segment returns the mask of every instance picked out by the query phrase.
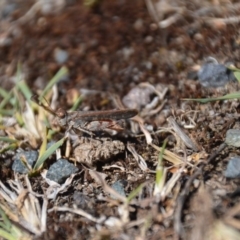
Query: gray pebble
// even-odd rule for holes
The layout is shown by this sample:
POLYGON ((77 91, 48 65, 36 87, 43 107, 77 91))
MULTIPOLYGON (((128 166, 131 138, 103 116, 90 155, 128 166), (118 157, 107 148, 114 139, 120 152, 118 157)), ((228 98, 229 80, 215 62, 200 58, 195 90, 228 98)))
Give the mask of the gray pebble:
POLYGON ((204 87, 214 87, 212 88, 222 87, 228 83, 229 82, 235 80, 235 78, 233 74, 225 65, 216 63, 205 63, 198 72, 198 77, 200 84, 204 87))
POLYGON ((78 168, 73 165, 75 164, 73 164, 68 161, 64 159, 58 159, 57 162, 50 166, 50 167, 47 173, 46 177, 53 181, 57 182, 57 183, 61 184, 72 174, 78 171, 78 168))
POLYGON ((54 57, 55 61, 59 64, 64 64, 68 59, 69 55, 67 51, 57 48, 54 50, 54 57))
POLYGON ((234 157, 230 159, 228 163, 227 168, 224 173, 224 176, 228 178, 240 178, 240 157, 234 157))
POLYGON ((226 133, 226 138, 225 142, 228 146, 239 147, 240 147, 240 130, 236 129, 229 129, 226 133))
POLYGON ((28 163, 32 168, 36 162, 38 158, 38 152, 33 150, 29 150, 31 151, 22 151, 17 153, 13 158, 14 161, 12 166, 12 170, 19 173, 23 174, 27 174, 29 171, 29 169, 22 163, 21 158, 21 157, 25 158, 28 163))
POLYGON ((140 109, 143 107, 144 107, 151 102, 151 95, 154 93, 152 89, 144 87, 137 86, 130 90, 127 95, 124 96, 122 100, 125 106, 129 108, 135 108, 139 110, 140 109))
POLYGON ((6 19, 12 16, 11 15, 11 14, 20 7, 16 2, 7 0, 2 0, 2 2, 0 4, 0 19, 3 18, 1 19, 6 19))
MULTIPOLYGON (((125 197, 126 197, 125 191, 124 189, 124 185, 125 185, 123 181, 121 180, 114 182, 111 187, 117 192, 121 195, 125 197)), ((110 196, 114 199, 115 199, 115 196, 110 196)))
POLYGON ((89 197, 83 193, 79 191, 75 191, 73 195, 73 199, 74 203, 78 206, 78 208, 84 209, 86 211, 93 211, 94 207, 93 200, 89 197))

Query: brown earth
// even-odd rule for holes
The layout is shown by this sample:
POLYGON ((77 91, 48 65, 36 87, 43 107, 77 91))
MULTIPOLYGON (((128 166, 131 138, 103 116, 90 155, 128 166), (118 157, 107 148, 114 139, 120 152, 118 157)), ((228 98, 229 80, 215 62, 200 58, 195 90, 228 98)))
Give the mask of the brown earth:
MULTIPOLYGON (((103 182, 91 173, 88 166, 77 165, 81 173, 77 175, 68 191, 58 195, 55 201, 49 200, 48 209, 55 206, 74 208, 74 205, 98 219, 104 216, 110 223, 92 221, 87 217, 67 211, 52 211, 47 214, 47 230, 37 239, 238 239, 240 226, 239 220, 239 179, 228 180, 223 175, 229 157, 239 154, 239 149, 227 148, 210 158, 224 141, 226 131, 230 128, 238 128, 239 100, 202 104, 182 101, 181 98, 195 98, 213 96, 220 96, 233 90, 232 86, 219 90, 202 88, 195 78, 195 71, 208 55, 214 57, 221 63, 230 61, 239 67, 240 50, 239 45, 239 24, 234 22, 230 24, 209 23, 183 11, 182 17, 166 28, 160 28, 149 12, 146 5, 148 1, 138 0, 104 0, 91 7, 86 7, 82 1, 69 1, 63 9, 55 14, 45 15, 38 11, 30 18, 21 22, 16 21, 29 10, 33 3, 21 3, 8 20, 1 19, 0 39, 11 39, 11 44, 0 44, 0 75, 1 87, 10 90, 15 84, 9 79, 16 74, 18 61, 22 66, 22 70, 28 85, 33 92, 41 90, 63 65, 69 69, 69 76, 58 83, 58 105, 70 108, 72 95, 82 93, 84 89, 88 92, 81 105, 81 109, 100 110, 119 107, 113 102, 111 96, 122 98, 133 88, 144 81, 156 87, 158 83, 168 88, 163 109, 156 114, 144 116, 140 113, 147 129, 150 125, 154 132, 168 126, 167 119, 171 114, 182 128, 191 123, 190 118, 195 123, 194 127, 185 131, 197 146, 197 151, 184 147, 178 137, 174 138, 169 131, 153 134, 153 143, 161 147, 165 138, 169 140, 165 148, 186 161, 180 164, 168 159, 162 161, 167 174, 164 179, 164 192, 154 196, 155 174, 160 151, 147 144, 140 130, 133 136, 119 136, 126 146, 129 141, 138 154, 142 156, 147 164, 148 170, 144 171, 129 151, 96 166, 97 171, 106 174, 105 181, 109 185, 118 180, 126 180, 125 191, 127 195, 143 183, 142 189, 130 205, 109 197, 109 192, 103 182), (60 48, 68 53, 68 60, 62 64, 57 63, 54 56, 60 48), (97 94, 93 94, 93 90, 98 90, 97 94), (119 167, 105 168, 114 165, 119 167)), ((240 12, 239 7, 229 10, 229 5, 238 3, 233 1, 229 3, 216 1, 215 5, 204 0, 200 5, 194 1, 185 5, 177 0, 168 3, 186 8, 193 13, 204 7, 209 9, 209 16, 215 19, 237 16, 240 12), (224 7, 215 11, 222 3, 224 7)), ((34 192, 43 193, 47 186, 40 176, 30 179, 34 192)), ((5 183, 8 178, 14 178, 11 170, 4 164, 1 168, 1 181, 5 183)), ((173 9, 163 15, 166 20, 174 11, 173 9)), ((1 155, 1 160, 5 161, 5 155, 1 155)), ((129 124, 125 127, 132 130, 129 124)))

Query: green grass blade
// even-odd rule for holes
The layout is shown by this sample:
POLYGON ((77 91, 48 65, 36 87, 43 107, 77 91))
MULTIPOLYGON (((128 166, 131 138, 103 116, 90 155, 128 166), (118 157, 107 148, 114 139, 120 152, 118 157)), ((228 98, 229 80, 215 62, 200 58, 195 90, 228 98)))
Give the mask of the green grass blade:
POLYGON ((9 143, 14 143, 19 142, 17 140, 7 137, 0 137, 0 141, 6 142, 9 143))
POLYGON ((0 109, 2 109, 9 103, 11 103, 13 106, 13 101, 11 101, 12 96, 12 92, 10 91, 7 96, 4 97, 0 104, 0 109))
POLYGON ((8 92, 2 88, 0 86, 0 94, 3 99, 0 104, 0 109, 4 108, 7 103, 9 103, 13 105, 12 96, 12 90, 8 92))
POLYGON ((240 72, 240 69, 233 66, 228 66, 227 68, 232 71, 236 71, 240 72))
POLYGON ((9 92, 8 92, 4 89, 0 87, 0 96, 3 98, 7 98, 9 94, 9 92))
POLYGON ((16 112, 15 114, 15 118, 20 126, 23 126, 24 124, 24 120, 22 114, 20 112, 16 112))
POLYGON ((21 64, 19 63, 17 67, 17 80, 16 84, 17 88, 21 91, 25 98, 26 99, 29 101, 32 95, 33 95, 30 89, 26 83, 24 79, 22 79, 22 75, 21 72, 22 72, 21 68, 21 64))
POLYGON ((214 101, 224 100, 235 99, 239 99, 240 97, 240 92, 237 92, 228 94, 225 95, 220 97, 214 98, 205 98, 193 99, 185 98, 181 100, 191 101, 194 101, 202 103, 206 103, 214 101))
POLYGON ((2 209, 0 206, 0 213, 3 223, 2 221, 1 225, 5 230, 9 231, 11 227, 11 222, 10 221, 3 210, 2 209))
POLYGON ((140 184, 137 188, 130 192, 130 193, 127 198, 127 202, 130 203, 132 199, 136 197, 140 192, 142 189, 144 185, 145 184, 140 184))
POLYGON ((0 206, 0 214, 2 223, 1 221, 0 224, 0 236, 4 238, 4 239, 13 240, 18 239, 18 235, 19 237, 21 232, 10 222, 10 221, 5 213, 0 206))
POLYGON ((161 192, 164 185, 165 180, 165 176, 164 171, 163 164, 162 164, 164 153, 166 147, 167 141, 165 140, 162 147, 161 152, 159 154, 158 164, 156 170, 156 178, 155 182, 154 195, 155 195, 161 192))
POLYGON ((45 151, 42 156, 40 156, 35 165, 33 169, 35 171, 39 170, 46 159, 56 151, 64 142, 66 138, 65 137, 63 138, 54 144, 45 151))
POLYGON ((240 72, 238 71, 234 71, 233 73, 238 82, 240 82, 240 72))
POLYGON ((158 165, 162 165, 162 162, 164 154, 165 148, 166 148, 167 140, 164 140, 163 145, 161 149, 161 151, 159 155, 158 164, 158 165))
POLYGON ((52 88, 54 84, 55 84, 62 78, 68 74, 68 69, 66 67, 62 67, 55 75, 50 81, 45 88, 41 94, 39 98, 41 101, 42 99, 52 88))
POLYGON ((45 128, 46 130, 45 131, 44 138, 39 151, 39 159, 44 153, 45 151, 46 153, 47 144, 47 140, 48 130, 49 129, 45 128))
POLYGON ((0 149, 0 154, 1 154, 10 150, 16 150, 14 149, 18 148, 19 144, 17 143, 11 143, 11 144, 4 148, 0 149))
POLYGON ((79 98, 78 96, 78 98, 75 102, 71 109, 71 111, 76 111, 81 103, 83 99, 81 95, 79 98))
POLYGON ((8 228, 5 223, 1 222, 0 223, 0 230, 1 228, 4 229, 8 230, 8 228))
POLYGON ((0 109, 0 115, 7 116, 13 116, 15 111, 14 110, 10 110, 0 109))
POLYGON ((19 90, 21 91, 25 98, 26 99, 29 101, 30 101, 30 99, 33 94, 28 86, 24 80, 23 80, 19 82, 16 83, 18 84, 16 84, 19 90))
POLYGON ((8 233, 8 232, 1 229, 0 230, 0 236, 4 238, 4 239, 11 240, 16 240, 16 236, 12 235, 14 234, 8 233))

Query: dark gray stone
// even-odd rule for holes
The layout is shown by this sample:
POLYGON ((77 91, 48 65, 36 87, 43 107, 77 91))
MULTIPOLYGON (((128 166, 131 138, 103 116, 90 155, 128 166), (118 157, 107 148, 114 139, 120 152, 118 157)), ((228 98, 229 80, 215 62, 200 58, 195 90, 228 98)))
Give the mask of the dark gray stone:
POLYGON ((54 181, 60 184, 64 183, 65 180, 72 174, 78 171, 78 168, 73 165, 75 164, 73 164, 68 161, 64 159, 58 159, 57 162, 52 165, 51 166, 48 171, 46 177, 53 181, 54 181))
POLYGON ((212 88, 222 87, 228 83, 229 82, 235 80, 235 78, 231 70, 228 69, 225 65, 216 63, 205 63, 198 72, 198 78, 201 85, 205 87, 214 87, 212 88))
POLYGON ((12 166, 12 170, 19 173, 23 174, 27 174, 29 171, 27 167, 22 163, 21 158, 21 157, 25 158, 28 163, 32 168, 36 162, 38 158, 38 152, 33 150, 29 150, 31 151, 22 151, 17 153, 13 158, 14 161, 12 166))

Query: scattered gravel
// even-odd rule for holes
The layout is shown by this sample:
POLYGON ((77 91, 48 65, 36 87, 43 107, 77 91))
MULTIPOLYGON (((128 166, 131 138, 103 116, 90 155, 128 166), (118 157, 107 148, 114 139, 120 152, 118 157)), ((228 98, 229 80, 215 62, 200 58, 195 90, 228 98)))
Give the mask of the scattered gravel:
POLYGON ((78 171, 78 168, 73 165, 75 164, 73 164, 68 161, 64 159, 58 159, 57 162, 50 166, 50 167, 47 173, 46 177, 53 181, 57 182, 57 183, 61 184, 72 174, 78 171))
POLYGON ((22 151, 16 154, 13 159, 14 161, 12 166, 12 170, 19 173, 23 174, 27 174, 29 171, 29 170, 23 163, 21 159, 22 158, 26 159, 27 162, 30 167, 33 167, 36 162, 38 158, 38 152, 33 150, 29 150, 31 151, 22 151))

